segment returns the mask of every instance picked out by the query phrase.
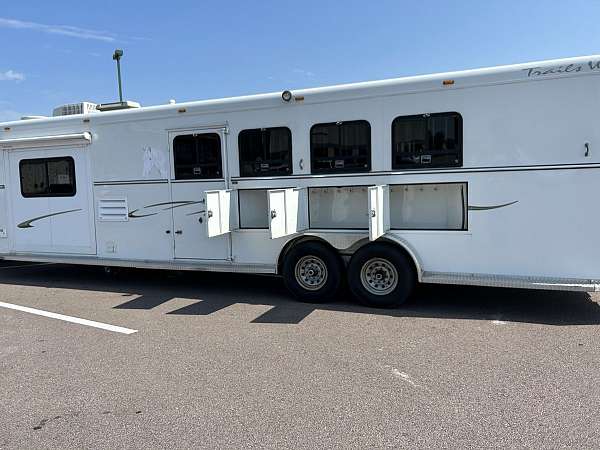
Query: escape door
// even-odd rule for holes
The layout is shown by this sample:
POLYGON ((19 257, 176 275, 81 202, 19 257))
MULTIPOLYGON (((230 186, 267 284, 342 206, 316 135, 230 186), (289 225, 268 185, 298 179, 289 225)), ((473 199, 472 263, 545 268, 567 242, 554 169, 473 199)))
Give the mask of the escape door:
POLYGON ((43 253, 95 254, 95 239, 93 215, 91 208, 91 185, 89 177, 89 150, 84 147, 56 147, 16 150, 9 150, 9 194, 12 212, 12 223, 10 228, 13 250, 17 252, 43 253))
POLYGON ((171 187, 171 204, 167 207, 171 209, 173 222, 174 256, 178 259, 227 260, 230 256, 230 237, 226 234, 214 237, 209 237, 207 225, 206 191, 222 190, 226 188, 226 140, 225 128, 217 128, 175 132, 170 133, 170 142, 172 158, 171 187))

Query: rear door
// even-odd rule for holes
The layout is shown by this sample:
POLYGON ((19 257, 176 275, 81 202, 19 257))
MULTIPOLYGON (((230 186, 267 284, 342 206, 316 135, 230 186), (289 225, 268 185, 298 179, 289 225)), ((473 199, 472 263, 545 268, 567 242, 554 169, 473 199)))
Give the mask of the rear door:
POLYGON ((95 254, 95 240, 93 214, 91 207, 91 186, 89 175, 88 149, 80 147, 62 148, 17 149, 9 151, 9 172, 8 195, 11 199, 12 217, 11 229, 13 250, 17 252, 46 253, 95 254))

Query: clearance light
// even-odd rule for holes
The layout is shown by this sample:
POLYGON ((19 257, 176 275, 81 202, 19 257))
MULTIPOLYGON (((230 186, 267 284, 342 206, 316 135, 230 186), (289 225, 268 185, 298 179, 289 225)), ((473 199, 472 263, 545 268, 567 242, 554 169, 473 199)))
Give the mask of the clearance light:
POLYGON ((455 82, 454 80, 450 79, 446 80, 443 80, 443 85, 445 86, 449 86, 454 84, 455 82))

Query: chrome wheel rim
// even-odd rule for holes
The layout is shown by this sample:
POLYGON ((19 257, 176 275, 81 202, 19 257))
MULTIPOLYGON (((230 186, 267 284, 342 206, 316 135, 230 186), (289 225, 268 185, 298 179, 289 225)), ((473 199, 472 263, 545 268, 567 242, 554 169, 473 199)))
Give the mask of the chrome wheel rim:
POLYGON ((398 272, 394 265, 388 260, 381 258, 372 258, 363 265, 361 271, 361 283, 366 290, 372 294, 380 296, 386 295, 394 291, 398 284, 398 272))
POLYGON ((296 280, 301 287, 307 290, 314 291, 321 289, 327 281, 328 277, 328 271, 325 262, 321 259, 312 255, 306 255, 299 259, 295 267, 295 276, 296 280))

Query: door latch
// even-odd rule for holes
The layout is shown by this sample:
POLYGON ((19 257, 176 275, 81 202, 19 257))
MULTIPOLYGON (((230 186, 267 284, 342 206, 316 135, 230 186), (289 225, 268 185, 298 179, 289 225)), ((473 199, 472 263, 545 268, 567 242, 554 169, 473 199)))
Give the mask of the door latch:
POLYGON ((177 230, 176 229, 175 234, 181 235, 182 234, 182 230, 177 230))
POLYGON ((273 219, 277 217, 277 213, 276 210, 271 210, 270 215, 272 220, 273 219))

